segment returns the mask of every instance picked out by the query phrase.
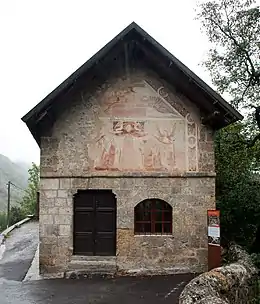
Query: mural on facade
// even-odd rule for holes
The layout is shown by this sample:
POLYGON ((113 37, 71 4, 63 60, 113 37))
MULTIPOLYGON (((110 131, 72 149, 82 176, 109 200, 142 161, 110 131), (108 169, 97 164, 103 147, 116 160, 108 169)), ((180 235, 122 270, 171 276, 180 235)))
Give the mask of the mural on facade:
MULTIPOLYGON (((100 111, 97 132, 95 138, 89 148, 89 156, 92 160, 93 166, 92 170, 97 171, 130 171, 134 172, 157 171, 162 172, 187 171, 187 149, 193 148, 191 144, 188 148, 186 144, 187 122, 187 118, 182 116, 157 92, 144 82, 138 85, 125 87, 116 90, 112 88, 107 89, 100 101, 100 111)), ((189 133, 191 141, 193 135, 189 133)))

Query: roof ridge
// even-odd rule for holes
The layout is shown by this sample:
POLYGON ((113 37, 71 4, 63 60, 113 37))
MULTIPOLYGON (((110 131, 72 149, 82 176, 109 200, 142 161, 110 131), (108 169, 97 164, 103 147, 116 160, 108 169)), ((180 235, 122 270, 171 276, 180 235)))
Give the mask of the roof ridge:
MULTIPOLYGON (((197 94, 201 94, 201 97, 207 102, 211 100, 211 109, 213 104, 217 103, 220 108, 229 116, 228 120, 224 117, 222 125, 226 125, 230 123, 243 118, 241 114, 229 104, 216 92, 184 64, 173 55, 142 28, 134 21, 133 21, 94 55, 89 59, 48 95, 39 103, 25 115, 22 118, 36 138, 35 127, 37 129, 38 117, 40 116, 50 107, 55 100, 57 98, 75 83, 82 75, 86 73, 96 65, 98 65, 99 61, 106 57, 113 48, 120 44, 124 39, 128 39, 128 34, 133 31, 137 32, 130 38, 135 40, 141 49, 147 56, 151 56, 150 61, 156 61, 155 64, 160 67, 160 71, 164 67, 164 71, 170 82, 176 81, 176 73, 179 73, 182 78, 182 82, 178 80, 180 86, 190 89, 193 87, 197 94), (169 77, 170 72, 174 77, 169 77)), ((39 142, 39 138, 37 138, 37 142, 39 142)), ((172 83, 174 85, 178 84, 172 83)))

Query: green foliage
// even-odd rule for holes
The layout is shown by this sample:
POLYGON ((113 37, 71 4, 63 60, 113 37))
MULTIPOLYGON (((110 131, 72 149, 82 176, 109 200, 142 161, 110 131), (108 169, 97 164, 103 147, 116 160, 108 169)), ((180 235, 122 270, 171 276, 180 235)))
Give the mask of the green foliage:
POLYGON ((260 167, 260 116, 253 116, 252 107, 259 107, 260 92, 260 11, 255 0, 211 0, 200 4, 197 17, 201 22, 203 30, 206 34, 211 45, 207 60, 203 63, 210 73, 214 84, 220 93, 226 93, 230 96, 232 104, 239 110, 243 110, 246 117, 245 122, 232 125, 218 132, 215 139, 216 163, 217 178, 216 183, 216 190, 217 206, 221 211, 222 236, 225 242, 233 241, 250 248, 254 240, 256 233, 260 228, 260 181, 259 177, 260 167))
POLYGON ((260 70, 260 14, 259 7, 255 5, 255 0, 215 0, 200 4, 198 17, 202 23, 202 27, 208 38, 212 46, 209 51, 208 58, 204 64, 211 74, 213 82, 221 93, 225 92, 230 94, 234 105, 248 107, 249 104, 258 104, 260 96, 259 86, 260 70))
POLYGON ((251 258, 253 262, 258 269, 260 269, 260 254, 258 253, 253 253, 252 255, 251 253, 251 258))
POLYGON ((13 206, 12 208, 11 206, 10 215, 10 226, 20 221, 26 217, 26 216, 25 212, 21 208, 17 206, 13 206))
MULTIPOLYGON (((9 224, 10 226, 20 221, 30 214, 35 214, 36 210, 38 186, 39 186, 39 167, 35 164, 33 163, 31 168, 28 171, 29 175, 28 182, 28 186, 22 199, 19 205, 12 206, 10 212, 10 220, 9 224)), ((5 212, 0 212, 0 232, 6 229, 7 221, 7 216, 5 212)))
MULTIPOLYGON (((2 211, 6 212, 7 206, 7 182, 10 181, 21 189, 25 189, 27 186, 28 173, 28 169, 30 165, 23 163, 13 162, 5 156, 0 154, 0 212, 2 211)), ((11 205, 17 205, 17 201, 21 200, 23 193, 24 192, 12 186, 11 193, 11 205)))
POLYGON ((37 194, 39 186, 39 167, 34 163, 33 162, 32 167, 32 168, 28 170, 29 174, 28 184, 28 188, 25 190, 25 194, 22 199, 21 204, 21 208, 25 214, 34 214, 36 213, 37 201, 37 194))
MULTIPOLYGON (((17 206, 12 206, 10 212, 10 219, 9 226, 11 226, 16 223, 22 220, 26 217, 27 214, 25 212, 22 208, 17 206)), ((1 212, 0 215, 0 232, 1 232, 7 228, 7 215, 5 212, 1 212)))
POLYGON ((0 232, 1 232, 6 229, 7 219, 6 217, 6 213, 2 212, 0 212, 0 232))
MULTIPOLYGON (((17 206, 12 206, 10 212, 10 219, 9 226, 10 226, 20 221, 26 217, 24 216, 26 216, 24 212, 21 208, 17 206)), ((1 212, 0 215, 0 232, 1 232, 7 228, 7 215, 5 212, 1 212)))
POLYGON ((254 147, 249 149, 241 142, 236 139, 243 136, 243 124, 234 124, 218 132, 215 139, 216 167, 217 178, 216 179, 216 192, 217 206, 221 211, 222 238, 223 242, 234 241, 239 244, 250 248, 253 243, 258 224, 260 223, 260 181, 256 180, 254 172, 256 154, 259 153, 259 147, 254 147))

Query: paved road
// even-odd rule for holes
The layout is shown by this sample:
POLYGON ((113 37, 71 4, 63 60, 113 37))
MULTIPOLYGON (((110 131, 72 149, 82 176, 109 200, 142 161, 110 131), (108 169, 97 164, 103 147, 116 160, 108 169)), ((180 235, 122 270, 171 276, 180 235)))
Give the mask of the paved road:
POLYGON ((32 281, 22 282, 30 266, 37 247, 38 239, 38 223, 30 222, 12 232, 6 243, 6 250, 0 262, 0 304, 86 304, 120 304, 124 301, 124 304, 142 304, 140 303, 154 304, 160 302, 167 304, 177 304, 179 295, 185 285, 192 277, 192 275, 159 276, 145 277, 125 277, 109 279, 95 278, 80 280, 64 280, 66 279, 32 281))
POLYGON ((0 261, 0 279, 19 281, 23 280, 30 266, 36 250, 38 243, 38 222, 30 222, 16 229, 11 232, 5 243, 5 250, 2 258, 0 261))
POLYGON ((191 275, 177 275, 173 276, 158 276, 138 278, 132 277, 125 277, 113 279, 104 279, 96 278, 81 280, 46 280, 21 283, 10 281, 0 283, 0 303, 3 304, 82 304, 121 304, 122 302, 125 304, 139 304, 143 303, 150 304, 157 304, 160 302, 167 304, 177 304, 179 295, 185 284, 191 279, 191 275))

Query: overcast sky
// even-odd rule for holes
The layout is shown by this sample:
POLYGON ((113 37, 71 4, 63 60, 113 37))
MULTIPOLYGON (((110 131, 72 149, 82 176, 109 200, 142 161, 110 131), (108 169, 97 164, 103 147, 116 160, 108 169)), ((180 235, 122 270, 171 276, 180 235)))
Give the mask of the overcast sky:
POLYGON ((207 38, 201 33, 199 22, 194 20, 196 0, 163 0, 159 1, 133 0, 129 1, 103 0, 88 1, 44 0, 9 0, 0 2, 0 152, 13 160, 33 161, 39 163, 39 148, 25 125, 20 118, 25 114, 102 47, 129 24, 134 21, 205 81, 210 84, 209 76, 199 65, 205 56, 208 48, 207 38))

